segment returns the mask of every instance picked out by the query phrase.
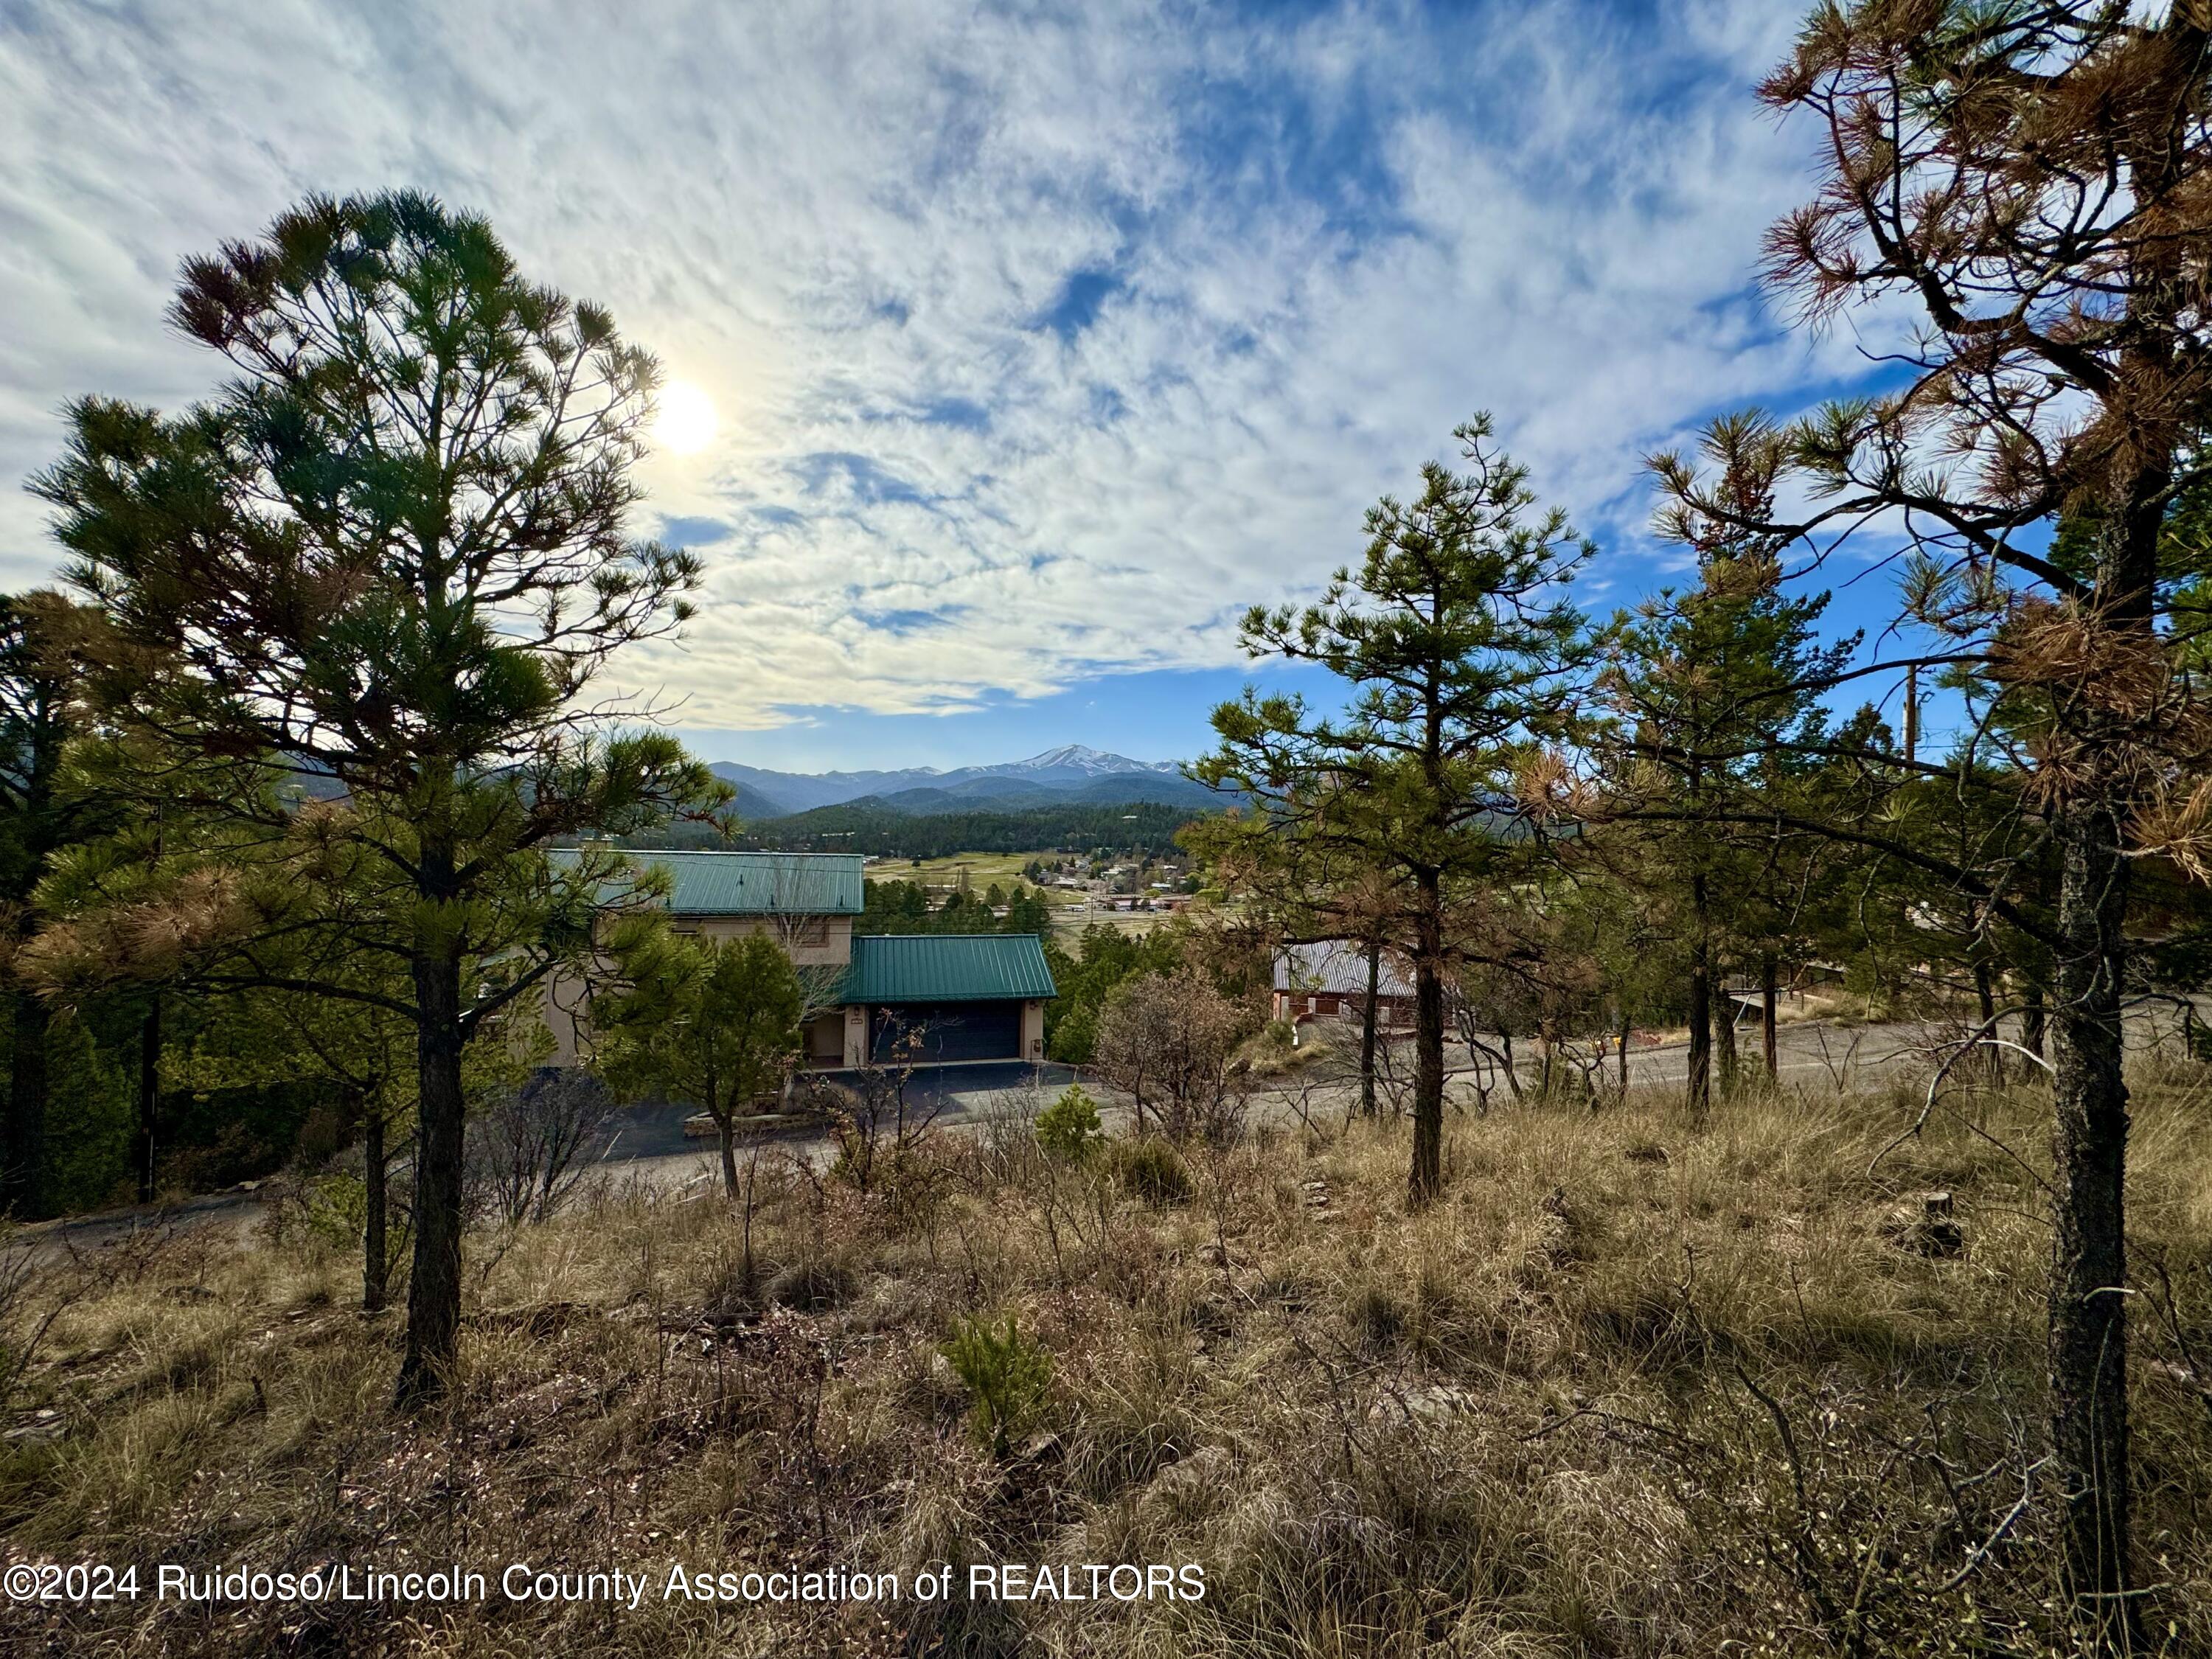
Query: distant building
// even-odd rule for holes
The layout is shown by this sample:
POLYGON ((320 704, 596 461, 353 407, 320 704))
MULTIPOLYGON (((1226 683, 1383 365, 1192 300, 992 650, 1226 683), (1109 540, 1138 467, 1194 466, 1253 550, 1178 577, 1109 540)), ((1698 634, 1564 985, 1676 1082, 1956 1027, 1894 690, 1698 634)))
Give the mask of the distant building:
MULTIPOLYGON (((1272 1004, 1273 1018, 1294 1024, 1318 1018, 1359 1018, 1368 990, 1368 963, 1365 947, 1352 940, 1328 940, 1284 946, 1275 957, 1272 1004)), ((1398 953, 1385 949, 1379 961, 1376 988, 1376 1024, 1384 1030, 1410 1028, 1414 1022, 1414 988, 1398 953)))
MULTIPOLYGON (((775 938, 828 1008, 812 1020, 806 1034, 806 1058, 817 1067, 849 1069, 902 1052, 917 1063, 936 1065, 1043 1059, 1043 1004, 1057 993, 1037 934, 854 935, 852 920, 863 911, 862 856, 855 854, 707 851, 640 851, 630 855, 637 866, 666 871, 672 883, 667 906, 672 931, 722 939, 763 933, 775 938)), ((545 1008, 558 1064, 577 1064, 583 1039, 582 985, 574 979, 550 985, 545 1008)))

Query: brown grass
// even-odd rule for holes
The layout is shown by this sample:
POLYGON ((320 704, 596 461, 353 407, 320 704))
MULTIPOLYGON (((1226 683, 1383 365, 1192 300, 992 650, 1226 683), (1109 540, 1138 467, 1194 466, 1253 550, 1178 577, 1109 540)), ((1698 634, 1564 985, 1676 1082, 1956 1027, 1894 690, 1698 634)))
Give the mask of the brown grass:
MULTIPOLYGON (((236 1244, 188 1236, 130 1279, 77 1298, 56 1322, 17 1413, 59 1412, 62 1437, 11 1441, 0 1465, 0 1528, 9 1559, 302 1568, 462 1563, 493 1579, 492 1600, 475 1606, 182 1607, 139 1601, 9 1613, 36 1651, 635 1655, 854 1653, 1313 1656, 2036 1653, 2064 1650, 2050 1621, 2049 1491, 2021 1472, 2039 1456, 2045 1228, 2035 1101, 1969 1100, 1866 1173, 1908 1103, 1792 1097, 1736 1101, 1694 1136, 1657 1100, 1593 1115, 1529 1103, 1451 1125, 1449 1198, 1425 1215, 1405 1210, 1403 1126, 1355 1126, 1341 1136, 1258 1132, 1231 1150, 1189 1149, 1190 1197, 1156 1207, 1115 1186, 1115 1159, 1056 1169, 1011 1124, 940 1146, 885 1193, 765 1176, 751 1279, 721 1200, 623 1194, 476 1251, 465 1387, 449 1413, 411 1422, 386 1411, 396 1323, 355 1310, 352 1259, 309 1238, 236 1244), (799 1564, 914 1574, 937 1563, 1190 1563, 1204 1568, 1204 1600, 709 1608, 659 1598, 673 1560, 718 1571, 799 1564), (1045 1414, 997 1459, 969 1429, 968 1396, 940 1350, 963 1319, 1007 1312, 1052 1359, 1045 1414), (647 1572, 641 1607, 509 1605, 496 1583, 507 1563, 647 1572), (1928 1259, 1885 1236, 1892 1206, 1933 1187, 1953 1191, 1969 1244, 1963 1260, 1928 1259)), ((2212 1358, 2212 1117, 2199 1076, 2146 1079, 2136 1115, 2138 1528, 2168 1652, 2212 1652, 2212 1418, 2181 1345, 2212 1358), (2152 1261, 2175 1287, 2178 1342, 2152 1261)))

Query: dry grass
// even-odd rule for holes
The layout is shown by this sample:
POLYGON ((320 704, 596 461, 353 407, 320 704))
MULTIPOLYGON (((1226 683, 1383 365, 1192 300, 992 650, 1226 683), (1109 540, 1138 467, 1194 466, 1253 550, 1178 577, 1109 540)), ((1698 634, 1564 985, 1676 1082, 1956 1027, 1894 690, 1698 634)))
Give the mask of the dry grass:
MULTIPOLYGON (((1147 1205, 1095 1168, 1054 1168, 1008 1123, 915 1164, 895 1191, 866 1194, 765 1176, 751 1274, 720 1200, 623 1194, 477 1253, 464 1390, 450 1413, 411 1423, 386 1411, 396 1325, 353 1310, 354 1263, 312 1239, 238 1246, 188 1237, 60 1316, 23 1406, 61 1413, 58 1440, 12 1442, 0 1468, 0 1526, 15 1558, 287 1568, 463 1563, 495 1580, 489 1602, 460 1607, 154 1606, 52 1610, 39 1632, 55 1651, 637 1655, 846 1653, 1317 1656, 2055 1652, 2043 1489, 1982 1555, 2037 1454, 2045 1252, 2033 1101, 1982 1100, 1865 1171, 1906 1115, 1899 1099, 1735 1103, 1696 1137, 1656 1101, 1595 1115, 1528 1104, 1452 1124, 1449 1200, 1423 1215, 1402 1204, 1403 1126, 1356 1126, 1342 1137, 1261 1133, 1229 1152, 1190 1149, 1188 1200, 1147 1205), (937 1562, 1193 1563, 1205 1569, 1204 1600, 712 1608, 659 1599, 672 1560, 717 1570, 822 1564, 913 1574, 937 1562), (1052 1359, 1045 1413, 996 1459, 969 1429, 969 1398, 939 1349, 963 1319, 1008 1312, 1052 1359), (647 1571, 652 1585, 637 1611, 506 1603, 498 1570, 518 1563, 647 1571), (1953 1191, 1969 1243, 1963 1260, 1928 1259, 1885 1237, 1891 1206, 1931 1187, 1953 1191)), ((2137 1299, 2140 1528, 2168 1651, 2212 1652, 2212 1410, 2190 1381, 2153 1275, 2137 1299)), ((2147 1079, 2137 1109, 2137 1257, 2166 1268, 2184 1340, 2212 1357, 2212 1120, 2200 1079, 2147 1079)))

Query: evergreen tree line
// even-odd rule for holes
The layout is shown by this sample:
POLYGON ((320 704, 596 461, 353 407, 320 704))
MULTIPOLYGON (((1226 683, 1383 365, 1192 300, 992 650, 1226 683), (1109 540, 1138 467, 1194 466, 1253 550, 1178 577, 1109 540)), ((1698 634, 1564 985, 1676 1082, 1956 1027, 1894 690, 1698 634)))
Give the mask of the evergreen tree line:
MULTIPOLYGON (((879 858, 937 859, 960 854, 1029 853, 1043 849, 1118 856, 1160 856, 1174 852, 1176 831, 1194 816, 1189 809, 1151 801, 1118 805, 1073 805, 914 816, 857 804, 823 807, 792 816, 747 823, 738 830, 730 845, 771 850, 860 853, 879 858)), ((708 845, 714 831, 703 826, 691 830, 690 844, 708 845)), ((655 844, 684 844, 665 836, 655 844)))
POLYGON ((1050 934, 1052 907, 1036 889, 1017 882, 1011 890, 994 882, 981 894, 953 890, 933 907, 929 888, 921 882, 873 879, 864 882, 864 911, 853 925, 857 934, 965 933, 1050 934))

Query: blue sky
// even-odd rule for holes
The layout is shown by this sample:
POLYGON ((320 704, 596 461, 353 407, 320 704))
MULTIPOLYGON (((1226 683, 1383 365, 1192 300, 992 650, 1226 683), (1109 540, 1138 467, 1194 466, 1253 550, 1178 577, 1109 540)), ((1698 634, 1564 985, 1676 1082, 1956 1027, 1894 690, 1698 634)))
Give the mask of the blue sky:
MULTIPOLYGON (((1749 284, 1761 228, 1806 192, 1809 137, 1761 112, 1747 88, 1787 48, 1796 7, 1773 0, 1450 4, 863 3, 769 7, 205 0, 191 8, 16 0, 0 16, 0 574, 18 584, 51 574, 39 509, 16 486, 56 453, 63 400, 94 390, 173 406, 212 389, 212 364, 159 322, 178 261, 258 226, 300 194, 413 185, 489 215, 532 276, 602 301, 715 419, 696 451, 652 458, 641 529, 697 549, 708 566, 700 618, 682 642, 642 651, 623 671, 708 757, 794 769, 988 763, 1074 740, 1152 760, 1194 753, 1211 705, 1243 683, 1234 623, 1249 603, 1300 598, 1360 550, 1360 514, 1382 491, 1404 491, 1470 411, 1492 409, 1509 444, 1604 550, 1580 597, 1604 611, 1669 579, 1671 555, 1650 539, 1639 457, 1745 401, 1787 410, 1863 379, 1866 319, 1815 336, 1790 329, 1749 284)), ((1878 575, 1838 599, 1843 623, 1887 614, 1878 575)))

